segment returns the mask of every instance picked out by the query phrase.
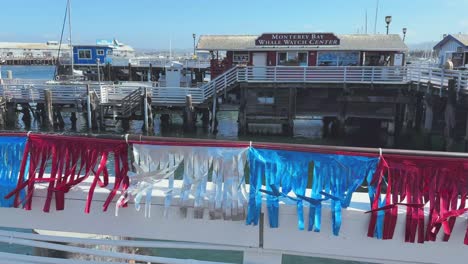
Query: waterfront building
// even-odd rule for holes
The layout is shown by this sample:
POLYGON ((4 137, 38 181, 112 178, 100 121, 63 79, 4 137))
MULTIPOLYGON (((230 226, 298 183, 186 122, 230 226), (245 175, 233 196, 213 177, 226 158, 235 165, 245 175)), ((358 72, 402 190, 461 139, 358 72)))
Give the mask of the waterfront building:
POLYGON ((77 45, 73 47, 74 63, 77 65, 97 65, 97 58, 101 64, 112 63, 113 48, 109 46, 97 45, 77 45))
POLYGON ((439 54, 439 65, 443 65, 448 59, 452 60, 453 66, 457 68, 458 67, 462 67, 468 64, 468 34, 450 34, 445 36, 442 40, 435 45, 433 49, 439 54))
POLYGON ((215 58, 221 52, 226 52, 223 61, 213 60, 211 65, 215 75, 235 65, 262 66, 386 66, 403 66, 408 48, 398 34, 382 35, 355 34, 341 35, 330 33, 265 33, 260 35, 201 35, 197 47, 198 51, 210 51, 215 58))
POLYGON ((31 43, 9 42, 0 42, 0 62, 5 63, 20 64, 24 64, 26 60, 29 62, 35 60, 50 61, 54 61, 58 56, 58 51, 60 48, 60 58, 70 58, 70 49, 69 45, 65 44, 59 45, 59 43, 55 41, 48 41, 45 43, 31 43))

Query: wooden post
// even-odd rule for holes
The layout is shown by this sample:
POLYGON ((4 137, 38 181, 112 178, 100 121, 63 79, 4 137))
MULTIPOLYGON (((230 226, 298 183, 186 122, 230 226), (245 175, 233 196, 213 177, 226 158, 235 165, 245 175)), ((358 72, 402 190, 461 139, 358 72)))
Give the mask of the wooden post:
POLYGON ((144 128, 146 133, 148 133, 149 129, 148 111, 148 101, 147 87, 144 87, 143 92, 143 98, 144 116, 144 128))
POLYGON ((430 149, 432 144, 431 143, 431 136, 433 120, 433 104, 434 99, 432 93, 432 84, 428 81, 427 87, 427 91, 424 98, 424 106, 425 110, 424 125, 424 129, 425 147, 429 148, 430 149))
POLYGON ((209 127, 209 109, 203 109, 202 112, 202 118, 201 116, 202 126, 205 130, 206 129, 209 127))
POLYGON ((22 120, 26 129, 29 130, 31 127, 31 116, 29 104, 21 104, 21 111, 23 115, 22 118, 22 120))
POLYGON ((52 92, 50 89, 46 89, 44 90, 45 106, 45 111, 46 117, 44 121, 45 121, 45 125, 50 129, 52 129, 54 124, 53 112, 52 97, 52 92))
POLYGON ((99 107, 99 128, 104 131, 105 131, 105 121, 104 116, 105 108, 104 106, 100 104, 98 107, 99 107))
POLYGON ((288 112, 288 122, 286 131, 283 132, 289 136, 293 136, 294 132, 294 121, 296 109, 296 88, 289 88, 289 93, 288 112))
POLYGON ((238 134, 241 135, 246 135, 248 132, 248 127, 246 115, 247 97, 246 99, 247 93, 247 87, 246 87, 242 84, 241 83, 240 92, 240 102, 238 120, 239 118, 239 123, 238 134))
POLYGON ((148 125, 148 135, 153 135, 154 133, 154 117, 152 111, 152 100, 151 96, 147 91, 146 95, 147 105, 148 125))
POLYGON ((183 118, 184 120, 184 128, 188 131, 192 130, 195 128, 194 115, 194 110, 192 102, 192 96, 190 95, 186 95, 185 106, 183 118))
POLYGON ((6 101, 4 97, 0 96, 0 129, 4 129, 6 125, 6 101))
POLYGON ((98 99, 96 93, 97 92, 92 91, 90 94, 91 113, 92 120, 91 125, 92 123, 91 129, 95 130, 98 129, 98 119, 97 121, 98 116, 97 111, 98 113, 98 99))
POLYGON ((92 125, 92 119, 91 106, 91 102, 90 85, 88 84, 86 85, 87 89, 87 124, 89 129, 91 129, 92 125))
POLYGON ((215 89, 213 96, 212 112, 211 127, 211 132, 214 134, 218 133, 217 132, 217 120, 216 113, 217 97, 217 93, 215 89))
POLYGON ((64 129, 65 123, 60 110, 60 107, 56 107, 54 110, 56 118, 56 122, 55 122, 57 127, 60 129, 64 129))
POLYGON ((128 76, 128 81, 132 81, 132 68, 131 63, 128 63, 128 73, 129 71, 128 76))
POLYGON ((71 128, 72 130, 76 130, 76 120, 77 122, 76 112, 72 112, 70 118, 71 124, 71 128))
POLYGON ((448 92, 447 101, 444 114, 445 124, 444 134, 445 140, 445 150, 450 151, 453 145, 454 141, 456 118, 455 119, 456 96, 455 79, 448 79, 448 92))
POLYGON ((151 62, 149 65, 149 73, 150 79, 147 81, 152 82, 153 82, 153 68, 151 62))
POLYGON ((107 63, 106 66, 106 76, 105 80, 110 81, 112 80, 111 75, 111 68, 110 63, 107 63))

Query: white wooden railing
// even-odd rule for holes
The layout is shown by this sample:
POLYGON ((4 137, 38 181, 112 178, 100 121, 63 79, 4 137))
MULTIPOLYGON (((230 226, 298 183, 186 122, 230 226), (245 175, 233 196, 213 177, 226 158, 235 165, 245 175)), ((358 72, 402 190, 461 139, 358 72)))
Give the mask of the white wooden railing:
MULTIPOLYGON (((96 92, 102 103, 118 101, 139 87, 145 86, 152 97, 152 103, 159 105, 185 105, 185 97, 190 93, 194 104, 200 104, 204 102, 215 94, 225 94, 230 88, 238 83, 336 83, 399 84, 415 83, 419 85, 424 85, 431 81, 433 87, 441 91, 447 88, 449 79, 455 79, 457 92, 468 91, 468 71, 452 70, 421 66, 383 67, 352 66, 346 67, 327 67, 323 66, 311 67, 288 67, 276 66, 259 67, 250 66, 246 67, 234 67, 202 86, 194 88, 170 87, 155 87, 151 84, 137 83, 126 83, 118 85, 108 83, 104 83, 100 86, 96 83, 89 83, 91 90, 96 92)), ((44 89, 50 89, 53 93, 53 100, 74 102, 78 100, 84 100, 86 95, 86 84, 82 83, 73 84, 49 83, 39 80, 3 79, 0 82, 0 95, 9 100, 24 101, 42 101, 44 96, 44 89)))
POLYGON ((407 67, 359 67, 355 66, 343 67, 331 67, 327 66, 307 67, 274 66, 258 67, 249 66, 247 67, 239 68, 239 81, 244 82, 281 82, 320 83, 404 83, 408 82, 406 71, 407 67))

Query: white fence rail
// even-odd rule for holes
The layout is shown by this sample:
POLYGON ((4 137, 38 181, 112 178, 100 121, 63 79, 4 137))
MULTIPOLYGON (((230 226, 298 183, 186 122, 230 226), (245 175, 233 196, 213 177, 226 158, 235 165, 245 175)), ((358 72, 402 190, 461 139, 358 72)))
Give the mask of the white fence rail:
MULTIPOLYGON (((468 90, 468 71, 450 70, 420 66, 390 67, 361 67, 357 66, 341 67, 327 67, 323 66, 311 67, 289 67, 275 66, 259 67, 250 66, 246 67, 234 67, 207 83, 197 88, 167 87, 155 87, 151 84, 146 85, 142 83, 125 83, 118 85, 107 83, 100 85, 96 83, 88 83, 91 91, 95 91, 102 103, 118 101, 140 87, 145 86, 152 97, 152 103, 159 105, 185 105, 185 97, 190 94, 194 104, 200 104, 213 97, 214 93, 221 94, 226 93, 231 86, 241 82, 256 83, 338 83, 405 84, 411 83, 424 84, 431 82, 433 86, 441 91, 447 87, 449 79, 454 79, 456 83, 456 91, 468 90)), ((53 101, 70 102, 85 100, 87 88, 85 83, 70 84, 52 83, 40 80, 2 79, 0 83, 0 94, 9 100, 34 102, 44 100, 44 89, 52 89, 53 101)))
POLYGON ((239 69, 239 81, 244 82, 287 82, 316 83, 387 83, 391 84, 396 83, 404 83, 408 82, 407 76, 406 67, 359 67, 355 66, 345 67, 325 67, 321 66, 313 67, 293 67, 285 66, 286 67, 277 66, 257 67, 250 66, 239 69))

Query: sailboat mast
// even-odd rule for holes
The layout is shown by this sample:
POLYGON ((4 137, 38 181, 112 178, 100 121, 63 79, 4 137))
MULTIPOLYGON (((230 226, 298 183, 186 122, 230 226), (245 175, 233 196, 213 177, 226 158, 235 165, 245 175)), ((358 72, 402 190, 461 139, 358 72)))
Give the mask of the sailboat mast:
POLYGON ((374 34, 376 34, 377 22, 378 14, 379 4, 379 0, 377 0, 376 10, 375 14, 374 29, 374 34))
POLYGON ((69 38, 69 45, 71 53, 71 72, 73 78, 74 76, 74 53, 72 43, 72 36, 71 19, 71 0, 67 0, 68 6, 68 14, 69 38))

